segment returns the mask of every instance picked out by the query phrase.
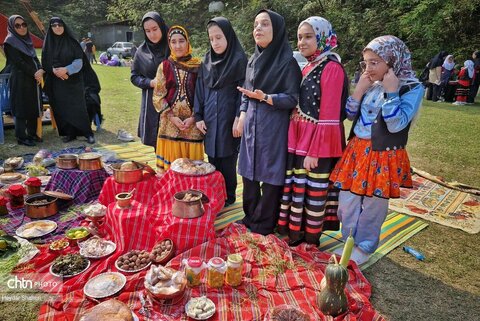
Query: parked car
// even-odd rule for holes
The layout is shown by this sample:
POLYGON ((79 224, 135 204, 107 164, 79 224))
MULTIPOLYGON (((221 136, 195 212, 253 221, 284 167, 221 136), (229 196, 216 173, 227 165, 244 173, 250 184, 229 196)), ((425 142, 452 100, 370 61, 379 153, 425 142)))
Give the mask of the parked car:
POLYGON ((308 62, 306 58, 302 56, 300 52, 298 51, 293 51, 293 55, 295 59, 296 59, 298 64, 301 70, 302 69, 308 62))
POLYGON ((112 46, 107 49, 107 53, 111 54, 112 55, 117 55, 121 60, 121 58, 125 58, 132 57, 132 51, 134 47, 135 47, 133 43, 129 42, 115 42, 112 46))

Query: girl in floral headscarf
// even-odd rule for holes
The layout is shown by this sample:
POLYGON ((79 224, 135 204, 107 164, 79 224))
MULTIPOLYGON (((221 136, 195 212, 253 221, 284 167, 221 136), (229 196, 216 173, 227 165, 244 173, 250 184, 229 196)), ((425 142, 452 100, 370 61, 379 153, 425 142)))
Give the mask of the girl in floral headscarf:
POLYGON ((299 52, 309 61, 302 71, 303 77, 300 89, 299 103, 291 116, 288 135, 288 147, 287 170, 278 223, 278 231, 282 234, 288 234, 291 246, 304 242, 318 245, 320 236, 323 230, 337 230, 339 226, 337 215, 338 194, 339 190, 329 186, 329 175, 342 153, 345 146, 345 141, 342 112, 348 93, 348 80, 338 54, 331 52, 337 45, 337 38, 330 23, 326 19, 313 16, 301 22, 297 30, 299 52))
POLYGON ((153 93, 153 104, 156 110, 160 113, 160 117, 156 149, 157 167, 161 170, 168 170, 174 160, 180 158, 189 158, 193 160, 203 160, 204 156, 203 141, 203 135, 195 125, 195 119, 193 114, 194 96, 196 79, 201 60, 191 55, 192 51, 187 31, 182 26, 172 26, 168 32, 168 42, 171 54, 169 58, 165 60, 159 65, 156 76, 156 83, 153 93))
POLYGON ((409 158, 405 149, 411 122, 419 110, 424 91, 412 69, 410 51, 401 40, 393 36, 381 36, 373 40, 365 47, 361 64, 363 72, 353 94, 348 98, 346 106, 347 116, 353 123, 348 145, 341 159, 337 164, 330 177, 336 187, 340 189, 338 216, 342 224, 342 234, 345 239, 351 231, 356 243, 351 257, 359 264, 366 262, 371 254, 377 249, 382 225, 387 215, 389 198, 398 198, 400 194, 400 187, 412 187, 409 158))

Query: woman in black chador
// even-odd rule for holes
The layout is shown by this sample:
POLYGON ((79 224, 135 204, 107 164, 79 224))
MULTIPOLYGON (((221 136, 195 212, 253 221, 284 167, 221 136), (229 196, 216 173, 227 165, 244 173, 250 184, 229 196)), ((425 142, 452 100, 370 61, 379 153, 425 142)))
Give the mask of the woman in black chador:
POLYGON ((42 141, 36 134, 37 126, 37 119, 41 112, 41 93, 39 85, 42 79, 44 72, 37 57, 28 29, 28 25, 22 16, 16 15, 12 15, 9 19, 7 28, 8 34, 5 39, 4 49, 7 59, 6 65, 11 71, 10 82, 11 102, 12 112, 15 117, 15 135, 19 144, 29 146, 35 146, 35 141, 42 141))
POLYGON ((57 123, 60 136, 64 136, 62 140, 65 142, 73 141, 78 136, 83 136, 87 138, 88 143, 93 144, 95 141, 91 128, 91 124, 87 110, 85 98, 85 91, 83 73, 84 69, 83 56, 84 54, 80 45, 69 28, 65 24, 63 20, 57 17, 53 17, 50 21, 48 30, 42 52, 42 64, 46 72, 46 91, 57 123))

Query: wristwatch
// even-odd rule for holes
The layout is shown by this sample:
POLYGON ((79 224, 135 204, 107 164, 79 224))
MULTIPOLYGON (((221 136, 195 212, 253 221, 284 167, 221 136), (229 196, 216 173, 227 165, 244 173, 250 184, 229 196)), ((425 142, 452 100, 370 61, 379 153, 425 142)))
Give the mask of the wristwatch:
POLYGON ((269 98, 269 95, 267 94, 263 95, 265 96, 259 101, 263 102, 267 102, 269 98))

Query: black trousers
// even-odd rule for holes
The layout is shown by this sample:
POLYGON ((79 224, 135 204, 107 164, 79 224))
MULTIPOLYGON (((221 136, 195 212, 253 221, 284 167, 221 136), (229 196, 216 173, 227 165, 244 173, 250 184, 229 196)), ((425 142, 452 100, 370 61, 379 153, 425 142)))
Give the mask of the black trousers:
POLYGON ((15 135, 17 139, 25 140, 26 139, 30 136, 30 137, 34 137, 36 136, 37 124, 37 118, 29 119, 15 117, 15 135))
POLYGON ((265 235, 272 234, 277 223, 279 215, 280 201, 283 189, 283 186, 272 185, 264 182, 252 181, 243 177, 243 183, 244 187, 243 192, 243 206, 245 217, 243 220, 245 225, 253 232, 265 235))
POLYGON ((474 103, 476 95, 477 95, 480 83, 480 81, 476 79, 475 80, 471 86, 470 85, 470 90, 469 95, 467 99, 467 102, 470 103, 474 103))
POLYGON ((439 100, 441 93, 441 87, 440 85, 432 84, 432 101, 434 101, 434 102, 439 100))
POLYGON ((219 172, 224 176, 226 186, 227 198, 226 203, 231 204, 235 203, 236 199, 237 177, 236 168, 238 153, 234 153, 234 154, 228 157, 221 157, 223 158, 215 157, 208 157, 209 162, 214 165, 219 172))

